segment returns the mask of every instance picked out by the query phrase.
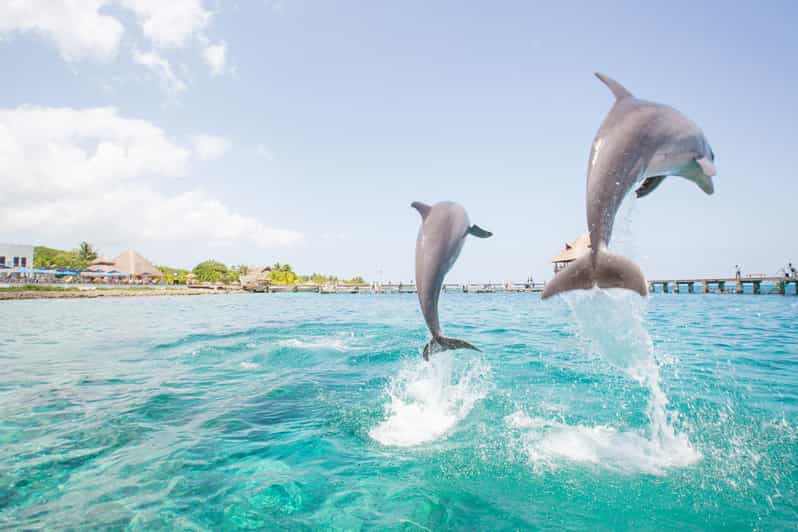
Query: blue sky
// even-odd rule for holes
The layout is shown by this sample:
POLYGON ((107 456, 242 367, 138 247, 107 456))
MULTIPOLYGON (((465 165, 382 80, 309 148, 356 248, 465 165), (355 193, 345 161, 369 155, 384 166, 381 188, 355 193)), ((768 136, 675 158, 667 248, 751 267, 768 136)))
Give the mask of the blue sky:
POLYGON ((794 159, 798 112, 798 6, 789 2, 730 6, 726 3, 537 3, 221 1, 86 0, 78 5, 47 0, 32 0, 23 6, 0 6, 0 61, 6 73, 0 94, 0 174, 6 192, 0 195, 0 240, 71 247, 85 238, 111 256, 131 246, 155 262, 187 267, 209 257, 236 264, 291 262, 297 270, 410 280, 419 218, 410 201, 456 200, 465 206, 474 222, 495 232, 489 240, 470 239, 449 278, 453 281, 545 280, 551 276, 550 256, 585 230, 584 194, 587 159, 593 136, 613 101, 610 92, 591 74, 598 70, 616 78, 638 96, 678 107, 704 129, 717 157, 716 193, 708 197, 688 181, 672 177, 646 199, 634 201, 633 215, 623 217, 616 235, 650 278, 732 274, 738 262, 746 273, 774 273, 789 260, 798 261, 795 219, 798 179, 794 159))

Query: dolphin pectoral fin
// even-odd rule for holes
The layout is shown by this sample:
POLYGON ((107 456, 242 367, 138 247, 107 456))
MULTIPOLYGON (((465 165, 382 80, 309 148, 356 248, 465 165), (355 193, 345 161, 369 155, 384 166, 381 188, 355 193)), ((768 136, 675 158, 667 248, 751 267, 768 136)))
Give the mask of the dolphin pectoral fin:
POLYGON ((479 238, 487 238, 492 237, 493 233, 481 228, 476 225, 471 225, 467 232, 470 234, 479 238))
POLYGON ((616 81, 603 74, 596 72, 595 76, 607 86, 612 92, 617 101, 628 97, 633 97, 632 93, 616 81))
POLYGON ((545 299, 566 291, 591 289, 594 285, 603 288, 622 288, 634 291, 644 297, 647 293, 647 284, 643 273, 635 263, 623 256, 612 254, 606 251, 599 251, 595 261, 595 267, 590 253, 582 256, 556 275, 554 279, 546 285, 541 298, 545 299))
POLYGON ((642 184, 636 191, 636 195, 639 199, 649 194, 659 186, 667 176, 655 176, 647 178, 642 184))
POLYGON ((425 345, 423 352, 424 359, 429 360, 430 355, 433 354, 449 350, 460 349, 469 349, 479 351, 479 349, 468 342, 467 341, 454 338, 440 336, 432 339, 425 345))
POLYGON ((429 213, 431 207, 423 202, 416 201, 411 203, 411 207, 415 209, 419 212, 422 217, 422 219, 426 219, 429 213))

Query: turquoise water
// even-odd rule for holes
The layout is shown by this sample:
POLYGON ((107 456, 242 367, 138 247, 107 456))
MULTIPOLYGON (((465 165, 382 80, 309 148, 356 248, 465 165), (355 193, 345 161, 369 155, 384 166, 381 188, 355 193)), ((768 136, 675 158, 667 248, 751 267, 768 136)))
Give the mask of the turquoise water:
POLYGON ((798 298, 788 296, 654 295, 645 301, 630 293, 593 291, 546 303, 530 294, 443 295, 440 305, 446 333, 481 345, 483 353, 461 351, 437 355, 429 365, 420 360, 419 350, 427 339, 415 296, 318 295, 282 294, 3 302, 0 314, 0 528, 195 529, 580 529, 795 529, 798 516, 798 298))

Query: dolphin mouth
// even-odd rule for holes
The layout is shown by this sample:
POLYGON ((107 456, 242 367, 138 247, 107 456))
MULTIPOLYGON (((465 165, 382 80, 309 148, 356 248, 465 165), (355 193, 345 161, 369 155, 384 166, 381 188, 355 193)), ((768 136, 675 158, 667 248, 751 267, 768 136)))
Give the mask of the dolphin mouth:
POLYGON ((708 195, 712 195, 714 192, 714 183, 711 176, 703 176, 705 177, 697 182, 697 183, 700 188, 704 192, 708 195))

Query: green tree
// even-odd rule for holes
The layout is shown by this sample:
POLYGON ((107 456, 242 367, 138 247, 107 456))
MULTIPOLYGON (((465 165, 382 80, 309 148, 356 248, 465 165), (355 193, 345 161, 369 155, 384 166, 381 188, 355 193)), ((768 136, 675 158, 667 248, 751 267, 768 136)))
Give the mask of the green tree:
POLYGON ((34 249, 34 267, 51 269, 58 268, 64 268, 72 270, 81 270, 86 268, 91 263, 79 255, 78 251, 66 251, 44 246, 36 246, 34 249))
POLYGON ((78 256, 85 262, 89 264, 97 258, 97 253, 95 248, 90 244, 86 241, 82 241, 79 245, 77 252, 78 256))
POLYGON ((240 273, 238 269, 228 269, 227 266, 220 262, 212 260, 208 260, 201 263, 194 267, 192 272, 200 282, 222 283, 227 284, 238 282, 240 279, 240 273))
POLYGON ((55 261, 55 256, 62 251, 44 246, 36 246, 34 249, 34 267, 39 268, 47 268, 52 267, 55 261))
POLYGON ((290 265, 286 268, 285 266, 279 269, 273 268, 268 277, 272 283, 285 285, 296 284, 299 280, 299 276, 290 269, 290 265))
POLYGON ((173 268, 166 266, 155 266, 164 274, 164 284, 170 285, 179 284, 186 284, 189 271, 184 269, 173 268))
POLYGON ((196 265, 192 271, 192 272, 200 282, 220 282, 228 272, 227 268, 223 263, 212 260, 207 260, 196 265))

